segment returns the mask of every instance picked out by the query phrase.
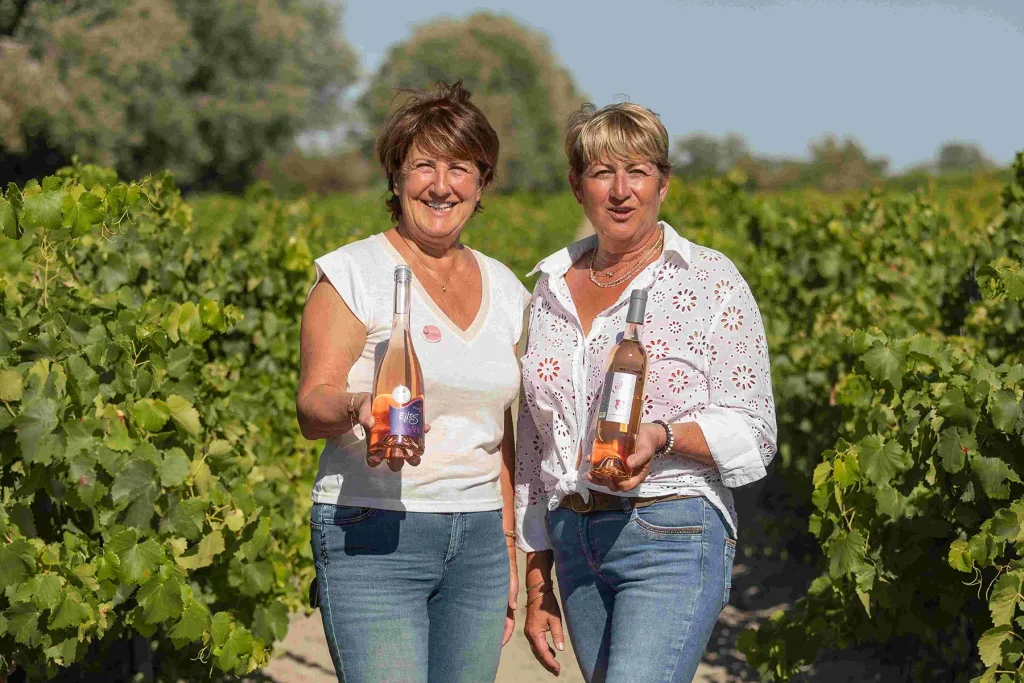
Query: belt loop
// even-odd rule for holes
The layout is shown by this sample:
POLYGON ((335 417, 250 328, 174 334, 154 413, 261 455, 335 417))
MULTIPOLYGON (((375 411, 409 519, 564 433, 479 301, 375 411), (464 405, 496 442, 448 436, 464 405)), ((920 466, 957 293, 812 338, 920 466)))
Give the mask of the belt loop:
POLYGON ((632 499, 628 497, 621 497, 621 504, 624 512, 630 512, 634 507, 632 503, 632 499))

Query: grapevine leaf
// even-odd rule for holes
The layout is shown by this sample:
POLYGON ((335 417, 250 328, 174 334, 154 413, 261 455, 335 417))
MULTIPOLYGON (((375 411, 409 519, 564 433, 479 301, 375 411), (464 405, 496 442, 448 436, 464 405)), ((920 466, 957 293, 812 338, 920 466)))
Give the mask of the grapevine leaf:
POLYGON ((871 377, 877 381, 886 381, 898 392, 902 387, 902 379, 906 369, 906 353, 899 353, 889 345, 877 344, 862 356, 862 360, 871 377))
POLYGON ((975 421, 975 417, 971 409, 966 405, 963 391, 959 387, 954 387, 947 390, 941 399, 937 410, 938 414, 945 418, 951 423, 965 425, 972 425, 975 421))
POLYGON ((1013 636, 1012 627, 1008 625, 1000 625, 986 631, 981 637, 978 642, 978 649, 982 660, 986 666, 994 666, 1000 663, 1002 659, 1002 648, 1004 644, 1009 642, 1013 636))
POLYGON ((51 617, 48 625, 49 629, 76 628, 90 618, 91 614, 89 606, 83 603, 80 594, 73 590, 66 592, 60 606, 51 617))
POLYGON ((971 572, 972 562, 968 549, 968 542, 962 539, 956 539, 951 545, 948 556, 948 561, 951 567, 962 572, 971 572))
POLYGON ((0 400, 11 402, 20 401, 23 395, 23 383, 21 375, 16 370, 10 369, 0 370, 0 400))
POLYGON ((275 600, 268 608, 262 606, 256 609, 254 616, 254 634, 266 642, 282 640, 286 637, 289 625, 288 610, 284 603, 275 600))
POLYGON ((831 473, 832 465, 827 460, 818 464, 815 469, 813 475, 813 485, 817 488, 826 482, 831 473))
POLYGON ((138 584, 147 578, 157 570, 160 562, 165 556, 162 548, 154 539, 148 539, 142 543, 134 545, 118 553, 123 579, 128 582, 138 584))
POLYGON ((17 539, 12 542, 0 544, 0 590, 10 585, 20 584, 27 575, 28 570, 32 568, 31 560, 34 556, 34 551, 27 541, 23 539, 17 539))
POLYGON ((204 605, 193 601, 184 608, 180 619, 172 629, 169 634, 171 638, 181 641, 193 642, 201 639, 205 630, 209 628, 211 621, 209 611, 204 605))
POLYGON ((243 627, 239 626, 232 630, 222 648, 217 660, 218 666, 224 671, 232 671, 241 663, 247 660, 248 656, 253 650, 254 641, 251 633, 243 627))
POLYGON ((983 490, 987 496, 997 499, 1006 499, 1009 495, 1009 490, 1005 483, 1007 480, 1019 483, 1020 479, 1019 475, 1010 469, 1004 461, 999 458, 975 455, 971 461, 972 472, 977 476, 983 490))
POLYGON ((24 227, 19 223, 16 211, 10 202, 6 199, 0 197, 0 232, 9 239, 16 240, 20 239, 24 233, 24 227))
POLYGON ((37 607, 41 609, 52 609, 57 606, 60 597, 63 581, 59 575, 52 573, 37 574, 31 581, 21 585, 29 588, 29 600, 37 607))
POLYGON ((137 460, 132 462, 115 476, 111 491, 111 496, 115 504, 120 504, 134 500, 144 493, 149 487, 153 486, 156 469, 150 462, 137 460))
POLYGON ((105 440, 104 443, 107 447, 115 451, 122 452, 130 452, 134 447, 134 442, 129 435, 127 428, 124 423, 119 420, 113 420, 110 425, 110 433, 105 440))
POLYGON ((162 401, 145 398, 134 403, 133 410, 133 418, 136 425, 140 428, 148 432, 157 432, 164 426, 170 417, 170 411, 166 403, 162 401))
POLYGON ((83 193, 78 198, 76 202, 65 211, 62 223, 64 227, 71 228, 72 237, 80 237, 88 233, 92 227, 103 220, 104 215, 103 200, 99 197, 91 193, 83 193))
POLYGON ((41 638, 38 628, 38 621, 41 614, 40 610, 28 604, 21 603, 13 606, 4 612, 7 622, 7 632, 14 636, 15 641, 30 647, 35 647, 41 638))
POLYGON ((160 576, 155 576, 142 585, 136 597, 138 604, 143 607, 143 618, 146 623, 154 624, 175 619, 182 615, 183 605, 181 591, 181 582, 173 575, 165 579, 160 576))
POLYGON ((61 211, 64 192, 50 190, 30 197, 26 197, 23 201, 23 215, 26 222, 31 225, 41 227, 48 231, 56 230, 61 225, 61 211))
POLYGON ((232 622, 231 615, 227 612, 222 611, 213 616, 211 624, 211 635, 214 646, 218 647, 222 646, 226 642, 232 626, 232 622))
POLYGON ((191 402, 178 395, 171 395, 166 399, 166 404, 170 412, 171 417, 190 434, 193 436, 199 436, 201 429, 199 414, 191 402))
POLYGON ((866 543, 858 529, 847 533, 840 530, 829 543, 828 553, 830 559, 829 574, 835 578, 845 575, 855 573, 863 566, 866 553, 866 543))
POLYGON ((993 425, 998 429, 1006 433, 1011 433, 1022 416, 1022 402, 1018 400, 1013 392, 1006 390, 1001 390, 989 396, 988 406, 993 425))
POLYGON ((242 595, 256 595, 269 591, 273 584, 274 575, 272 565, 266 561, 244 563, 232 562, 231 568, 229 572, 229 584, 234 587, 238 587, 242 595))
POLYGON ((59 424, 60 406, 56 399, 41 397, 24 402, 15 424, 19 428, 18 441, 24 449, 28 449, 34 452, 35 447, 42 438, 54 431, 59 424))
POLYGON ((196 547, 196 552, 189 555, 183 555, 175 559, 177 564, 184 569, 188 570, 192 570, 208 566, 212 563, 214 558, 225 550, 225 544, 222 532, 219 530, 214 530, 203 538, 196 547))
POLYGON ((224 518, 225 524, 232 532, 237 532, 242 529, 245 523, 244 513, 239 509, 235 509, 224 518))
POLYGON ((994 626, 1007 625, 1011 623, 1018 601, 1024 598, 1021 594, 1022 588, 1022 576, 1020 572, 1014 571, 1003 575, 996 582, 989 599, 989 606, 994 626))
POLYGON ((966 458, 966 446, 962 443, 959 430, 951 427, 945 429, 940 433, 936 448, 940 456, 943 469, 952 473, 957 473, 963 469, 966 458))
POLYGON ((867 479, 877 486, 889 483, 893 476, 909 468, 913 464, 910 454, 906 453, 898 442, 892 441, 886 441, 881 435, 871 435, 864 438, 858 443, 859 457, 862 471, 867 479))
POLYGON ((1014 539, 1017 537, 1020 530, 1020 526, 1016 512, 1009 509, 1004 509, 995 513, 991 522, 991 532, 997 541, 1002 541, 1014 539))
POLYGON ((190 463, 189 459, 181 449, 175 448, 167 452, 158 469, 161 485, 166 488, 176 486, 184 481, 184 480, 189 473, 190 463))
POLYGON ((45 649, 44 654, 57 663, 63 666, 68 666, 77 660, 79 642, 77 637, 68 638, 57 644, 45 649))
POLYGON ((205 514, 209 503, 207 499, 198 497, 181 500, 173 497, 168 513, 161 521, 161 533, 173 532, 189 540, 194 540, 201 535, 205 519, 205 514))

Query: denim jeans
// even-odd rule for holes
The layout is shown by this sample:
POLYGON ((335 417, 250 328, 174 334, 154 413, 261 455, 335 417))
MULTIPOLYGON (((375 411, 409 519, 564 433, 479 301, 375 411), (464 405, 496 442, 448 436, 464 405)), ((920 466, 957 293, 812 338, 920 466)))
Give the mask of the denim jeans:
POLYGON ((509 564, 499 511, 464 513, 419 513, 315 503, 311 512, 311 542, 316 569, 319 601, 326 638, 340 683, 477 683, 495 680, 501 648, 509 583, 509 564))
POLYGON ((623 511, 578 514, 564 507, 548 513, 546 522, 554 553, 559 590, 567 628, 579 664, 587 683, 636 681, 646 683, 689 683, 693 678, 719 614, 728 600, 736 545, 720 512, 702 496, 662 502, 634 509, 625 498, 623 511))

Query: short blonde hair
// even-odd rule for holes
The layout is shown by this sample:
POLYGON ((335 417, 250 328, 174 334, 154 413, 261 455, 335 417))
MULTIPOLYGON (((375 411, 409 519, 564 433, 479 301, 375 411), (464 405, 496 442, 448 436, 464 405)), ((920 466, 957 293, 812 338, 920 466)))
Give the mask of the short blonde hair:
POLYGON ((566 130, 565 151, 571 174, 580 178, 586 167, 606 154, 612 158, 622 160, 642 159, 656 165, 663 178, 672 170, 669 158, 669 137, 667 131, 656 114, 647 108, 628 102, 608 105, 599 109, 589 102, 569 116, 566 130))

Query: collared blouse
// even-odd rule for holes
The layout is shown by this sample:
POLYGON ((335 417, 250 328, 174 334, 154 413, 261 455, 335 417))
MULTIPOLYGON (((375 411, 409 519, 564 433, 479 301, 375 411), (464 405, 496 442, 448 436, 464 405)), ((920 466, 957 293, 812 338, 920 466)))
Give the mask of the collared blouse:
POLYGON ((585 480, 609 351, 622 336, 631 289, 646 289, 648 298, 641 338, 650 359, 641 421, 696 422, 702 430, 716 465, 712 466, 679 454, 654 458, 648 478, 635 489, 614 495, 653 496, 672 494, 703 495, 721 511, 736 536, 737 520, 730 489, 761 479, 776 451, 776 422, 767 345, 762 319, 749 287, 732 262, 721 253, 689 242, 663 221, 664 249, 660 257, 641 271, 613 305, 594 319, 589 334, 585 336, 564 276, 574 262, 597 245, 597 236, 585 238, 541 261, 533 271, 541 273, 531 300, 528 347, 522 361, 523 396, 518 417, 516 484, 516 516, 518 545, 524 552, 549 549, 544 517, 567 495, 578 491, 587 501, 590 490, 613 492, 585 480))

